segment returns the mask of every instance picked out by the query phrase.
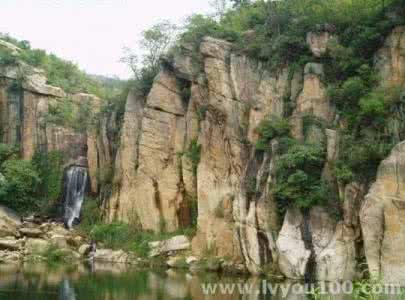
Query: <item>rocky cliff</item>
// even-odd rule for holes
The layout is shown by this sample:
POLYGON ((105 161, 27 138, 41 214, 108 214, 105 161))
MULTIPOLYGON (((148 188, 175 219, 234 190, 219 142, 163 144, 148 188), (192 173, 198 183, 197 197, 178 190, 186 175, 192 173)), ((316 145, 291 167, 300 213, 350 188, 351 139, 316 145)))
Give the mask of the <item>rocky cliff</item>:
MULTIPOLYGON (((128 96, 120 143, 116 160, 112 196, 103 204, 107 219, 136 223, 144 229, 173 231, 191 224, 193 201, 198 201, 197 235, 193 239, 193 251, 200 255, 206 250, 214 251, 217 255, 243 262, 252 273, 261 273, 269 267, 276 267, 288 278, 303 279, 312 274, 319 280, 351 279, 355 276, 358 262, 365 253, 372 275, 382 273, 387 281, 402 279, 401 234, 405 227, 401 222, 401 202, 405 200, 401 192, 401 166, 402 144, 398 145, 388 159, 381 164, 377 180, 366 196, 367 184, 352 182, 344 185, 338 183, 332 170, 339 156, 339 130, 344 127, 327 92, 324 67, 319 58, 326 52, 330 41, 336 39, 331 32, 308 33, 307 42, 314 59, 302 68, 287 65, 276 70, 269 70, 264 64, 241 53, 229 42, 205 37, 196 53, 192 45, 183 45, 173 54, 162 58, 162 67, 148 96, 144 98, 133 92, 128 96), (270 186, 277 185, 274 170, 280 154, 280 141, 276 138, 271 141, 270 151, 260 151, 255 146, 259 138, 257 128, 262 121, 271 118, 285 118, 290 124, 292 137, 301 142, 324 143, 327 151, 321 179, 327 182, 334 194, 328 206, 317 206, 304 210, 289 208, 284 215, 279 212, 270 186), (309 116, 319 121, 309 125, 304 121, 309 116), (341 217, 333 216, 333 211, 341 212, 341 217), (395 265, 395 272, 386 272, 395 265), (359 219, 360 206, 361 210, 361 227, 359 219)), ((399 27, 393 31, 375 57, 375 69, 381 74, 381 86, 403 86, 405 79, 405 28, 399 27)))
MULTIPOLYGON (((99 189, 98 184, 101 170, 107 169, 111 163, 111 146, 106 137, 108 118, 94 118, 100 111, 102 100, 93 95, 80 93, 72 95, 64 92, 61 88, 49 85, 43 70, 32 67, 21 61, 9 65, 1 65, 0 70, 0 141, 6 144, 19 146, 23 159, 32 159, 36 151, 45 152, 58 151, 63 154, 65 165, 74 164, 87 164, 82 158, 87 158, 90 173, 93 193, 97 193, 99 189), (89 122, 89 127, 82 124, 70 125, 55 119, 55 113, 58 113, 57 108, 67 104, 71 104, 72 114, 78 114, 83 107, 88 107, 89 111, 83 111, 84 117, 82 122, 89 122)), ((0 47, 4 50, 18 53, 19 48, 1 40, 0 47)), ((109 128, 115 124, 108 124, 109 128)))

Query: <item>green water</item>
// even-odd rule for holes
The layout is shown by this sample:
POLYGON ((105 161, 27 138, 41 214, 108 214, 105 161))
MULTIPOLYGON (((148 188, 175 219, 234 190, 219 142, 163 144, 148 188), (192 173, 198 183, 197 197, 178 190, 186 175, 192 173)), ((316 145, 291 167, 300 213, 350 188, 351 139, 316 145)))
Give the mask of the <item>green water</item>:
POLYGON ((0 299, 27 300, 83 300, 113 300, 140 299, 144 300, 183 299, 239 299, 240 293, 209 295, 204 295, 201 285, 203 283, 216 283, 220 282, 227 283, 237 282, 242 279, 220 276, 215 274, 196 276, 183 272, 175 272, 166 270, 156 271, 148 271, 128 268, 120 264, 112 265, 103 264, 92 266, 56 266, 52 267, 40 264, 21 266, 10 266, 0 265, 0 299))
MULTIPOLYGON (((278 299, 301 300, 311 299, 306 295, 291 291, 286 293, 279 290, 272 295, 269 291, 263 292, 263 279, 255 277, 232 277, 215 274, 195 275, 185 272, 175 272, 171 270, 151 271, 128 268, 121 264, 109 265, 105 264, 88 266, 57 266, 51 267, 46 265, 36 264, 35 265, 13 266, 0 265, 0 299, 23 300, 85 300, 125 300, 129 299, 156 300, 173 299, 219 300, 223 299, 230 300, 238 299, 255 300, 278 299), (206 290, 208 284, 218 287, 215 292, 206 290), (227 286, 234 290, 219 291, 219 285, 227 286), (241 292, 240 287, 249 289, 241 292)), ((311 298, 316 299, 345 300, 354 298, 349 295, 340 295, 334 296, 328 295, 321 298, 311 298)), ((388 299, 400 299, 395 297, 388 299)))

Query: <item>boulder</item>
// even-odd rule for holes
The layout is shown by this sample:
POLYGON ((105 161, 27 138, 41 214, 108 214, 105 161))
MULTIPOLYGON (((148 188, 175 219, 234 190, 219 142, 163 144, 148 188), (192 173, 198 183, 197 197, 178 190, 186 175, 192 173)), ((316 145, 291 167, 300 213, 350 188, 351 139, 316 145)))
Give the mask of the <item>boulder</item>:
POLYGON ((189 264, 189 265, 194 263, 198 261, 198 260, 197 258, 193 256, 190 256, 186 258, 186 263, 189 264))
POLYGON ((21 259, 21 253, 16 251, 0 250, 0 263, 9 264, 18 264, 21 259))
POLYGON ((0 239, 0 250, 6 250, 17 251, 21 249, 22 243, 20 240, 10 239, 0 239))
POLYGON ((23 227, 25 228, 20 228, 19 231, 22 236, 26 236, 32 238, 38 238, 42 236, 43 234, 42 230, 41 230, 37 228, 27 228, 23 227))
POLYGON ((49 240, 51 243, 59 248, 69 248, 69 246, 67 240, 68 236, 61 235, 55 234, 56 235, 52 235, 49 240))
POLYGON ((13 236, 17 235, 17 229, 21 224, 21 220, 19 216, 16 213, 9 209, 3 206, 0 206, 0 237, 13 236))
POLYGON ((32 238, 30 238, 26 240, 25 246, 26 252, 31 253, 42 253, 46 251, 51 245, 52 244, 48 241, 43 239, 32 238))
POLYGON ((84 256, 87 252, 88 254, 89 248, 90 250, 90 245, 86 244, 84 244, 80 246, 78 250, 78 253, 82 256, 84 256))
POLYGON ((169 239, 168 240, 151 242, 149 243, 150 251, 149 256, 153 257, 164 254, 169 252, 176 251, 185 250, 189 249, 191 245, 189 240, 188 237, 183 235, 184 236, 176 236, 169 239))
POLYGON ((166 265, 172 268, 177 268, 184 262, 184 258, 180 257, 171 257, 166 261, 166 265))
POLYGON ((131 261, 130 257, 127 253, 122 250, 118 250, 116 251, 109 249, 99 249, 95 252, 94 256, 94 260, 100 262, 122 263, 130 263, 131 261))

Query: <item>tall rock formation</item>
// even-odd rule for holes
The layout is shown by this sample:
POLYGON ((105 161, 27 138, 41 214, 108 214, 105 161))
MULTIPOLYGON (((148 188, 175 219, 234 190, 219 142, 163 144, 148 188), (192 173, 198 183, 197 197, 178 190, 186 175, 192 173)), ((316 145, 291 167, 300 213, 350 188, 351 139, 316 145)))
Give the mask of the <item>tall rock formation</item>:
POLYGON ((381 163, 378 171, 377 180, 372 186, 366 197, 362 207, 360 216, 365 248, 365 252, 370 273, 377 278, 381 275, 384 282, 393 282, 405 285, 405 243, 403 242, 405 238, 405 141, 395 147, 388 158, 381 163))
MULTIPOLYGON (((389 157, 382 162, 379 168, 376 181, 371 187, 361 208, 360 218, 364 242, 365 253, 370 273, 373 277, 381 277, 383 281, 405 284, 404 272, 405 268, 404 246, 405 220, 405 192, 404 187, 405 179, 405 142, 400 142, 392 151, 389 157)), ((386 87, 405 87, 405 27, 397 27, 387 39, 383 48, 376 54, 376 68, 379 72, 382 79, 382 85, 386 87)))
MULTIPOLYGON (((338 184, 332 168, 339 157, 339 119, 327 93, 323 66, 318 60, 327 50, 330 39, 335 39, 329 32, 309 33, 307 41, 314 59, 302 68, 293 68, 287 65, 277 70, 269 70, 261 63, 238 52, 231 43, 209 37, 204 38, 197 52, 191 45, 184 45, 178 51, 162 59, 162 68, 145 100, 132 91, 128 97, 120 145, 115 163, 113 195, 103 204, 108 221, 125 221, 139 224, 144 229, 172 231, 190 224, 192 201, 198 201, 197 233, 192 242, 193 251, 198 255, 208 251, 243 262, 252 273, 261 273, 269 266, 278 267, 283 274, 294 279, 305 279, 312 272, 315 280, 353 279, 361 245, 359 211, 365 194, 365 185, 354 182, 346 185, 338 184), (287 118, 291 126, 291 136, 300 142, 322 143, 328 151, 321 178, 328 183, 339 199, 329 199, 330 209, 317 206, 307 210, 289 208, 284 216, 279 213, 270 186, 275 184, 275 167, 281 151, 277 137, 271 141, 271 151, 260 151, 254 147, 259 137, 256 129, 260 123, 271 118, 287 118), (334 212, 343 213, 341 218, 334 216, 334 212), (307 119, 317 120, 308 125, 307 119)), ((403 27, 396 28, 376 56, 376 68, 386 75, 381 83, 385 86, 403 84, 403 27)), ((382 180, 381 175, 371 193, 378 190, 378 196, 368 196, 362 212, 362 221, 365 224, 373 222, 370 218, 380 218, 385 212, 396 216, 392 231, 400 226, 399 212, 388 206, 384 191, 398 186, 382 180)), ((365 238, 365 249, 374 273, 378 273, 387 259, 380 257, 379 243, 369 246, 374 234, 379 234, 381 241, 388 234, 387 241, 393 248, 392 252, 401 250, 395 245, 384 227, 376 231, 370 226, 362 231, 365 238)))

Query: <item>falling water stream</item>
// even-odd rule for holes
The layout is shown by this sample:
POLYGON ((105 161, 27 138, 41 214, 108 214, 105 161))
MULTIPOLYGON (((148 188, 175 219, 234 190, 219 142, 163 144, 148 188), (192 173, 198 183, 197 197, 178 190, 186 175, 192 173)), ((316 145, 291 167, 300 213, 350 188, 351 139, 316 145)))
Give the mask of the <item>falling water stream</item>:
POLYGON ((64 222, 66 227, 70 229, 76 220, 78 220, 80 216, 80 212, 85 195, 88 175, 86 167, 76 166, 72 166, 67 169, 65 174, 64 183, 63 204, 64 212, 64 222))

